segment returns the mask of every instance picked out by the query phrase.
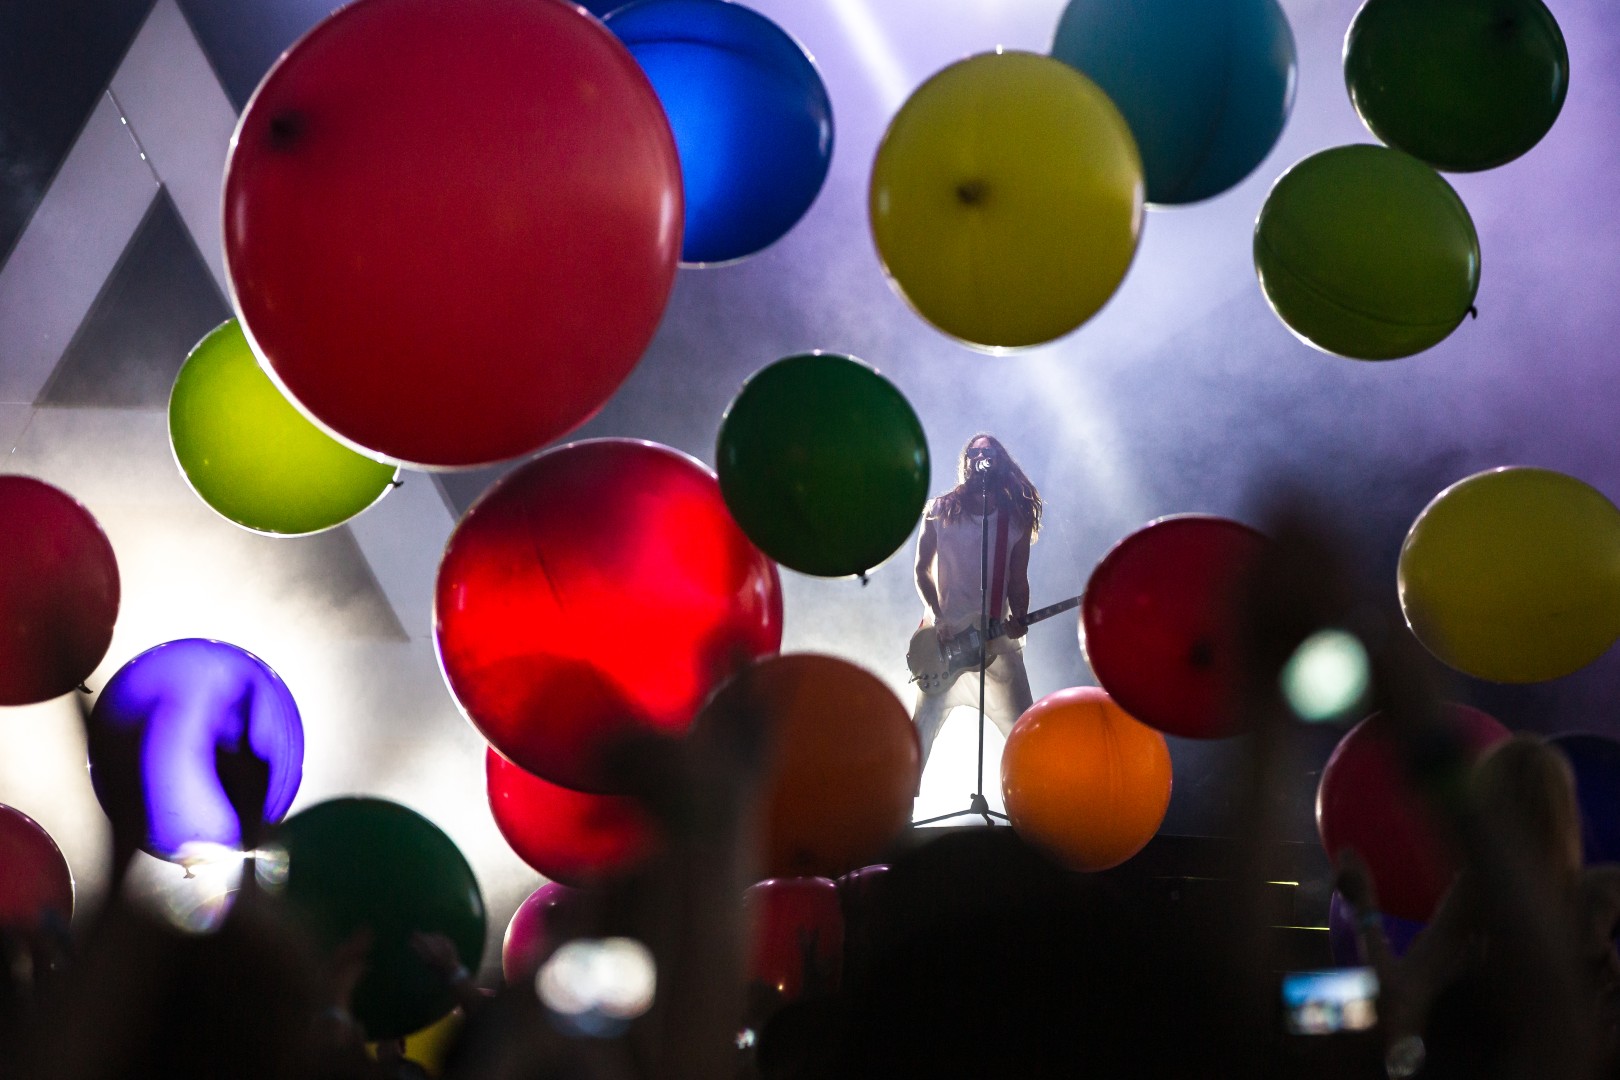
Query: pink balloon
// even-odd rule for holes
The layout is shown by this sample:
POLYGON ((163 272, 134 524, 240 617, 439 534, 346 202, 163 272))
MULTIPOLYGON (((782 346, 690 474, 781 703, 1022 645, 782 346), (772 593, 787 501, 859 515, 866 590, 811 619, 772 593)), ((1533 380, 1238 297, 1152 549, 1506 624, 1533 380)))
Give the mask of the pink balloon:
POLYGON ((553 881, 537 889, 519 905, 508 926, 502 945, 502 971, 507 984, 514 987, 532 983, 540 967, 563 941, 561 931, 580 901, 581 891, 553 881))

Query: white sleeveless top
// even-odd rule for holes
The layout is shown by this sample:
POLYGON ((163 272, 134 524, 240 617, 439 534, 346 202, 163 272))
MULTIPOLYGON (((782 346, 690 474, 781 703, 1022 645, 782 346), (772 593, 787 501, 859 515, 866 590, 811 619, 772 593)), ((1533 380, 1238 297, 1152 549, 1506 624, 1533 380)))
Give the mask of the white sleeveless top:
MULTIPOLYGON (((950 521, 938 514, 937 504, 930 504, 926 517, 932 523, 938 541, 933 574, 941 609, 940 621, 951 634, 977 622, 981 613, 981 545, 984 538, 983 515, 965 512, 950 521)), ((1021 518, 1014 514, 1009 522, 1006 548, 1002 558, 999 596, 996 590, 997 579, 996 552, 1002 512, 993 506, 990 514, 988 538, 988 567, 991 592, 989 613, 991 620, 1004 618, 1011 613, 1006 587, 1011 575, 1012 551, 1024 534, 1025 528, 1021 518)), ((1021 647, 1021 639, 1003 638, 992 644, 992 651, 1021 647)))

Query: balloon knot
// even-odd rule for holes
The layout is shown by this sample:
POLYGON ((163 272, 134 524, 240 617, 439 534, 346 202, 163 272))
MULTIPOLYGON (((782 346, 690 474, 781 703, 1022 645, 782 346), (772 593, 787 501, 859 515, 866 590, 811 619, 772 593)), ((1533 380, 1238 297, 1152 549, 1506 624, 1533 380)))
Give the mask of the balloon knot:
POLYGON ((1469 306, 1467 313, 1471 319, 1477 319, 1479 314, 1477 306, 1469 306))
POLYGON ((968 206, 977 206, 984 202, 988 193, 988 186, 983 180, 971 180, 959 183, 955 189, 955 193, 959 201, 968 206))
POLYGON ((272 117, 268 125, 269 141, 272 148, 280 150, 288 149, 298 141, 304 130, 305 124, 302 114, 294 111, 284 111, 272 117))
POLYGON ((85 694, 91 694, 94 692, 84 683, 82 682, 76 685, 77 690, 85 694))
POLYGON ((870 580, 866 572, 862 571, 857 573, 858 580, 863 588, 869 585, 870 580))
POLYGON ((404 480, 401 478, 396 477, 389 482, 391 488, 398 488, 403 486, 404 480))

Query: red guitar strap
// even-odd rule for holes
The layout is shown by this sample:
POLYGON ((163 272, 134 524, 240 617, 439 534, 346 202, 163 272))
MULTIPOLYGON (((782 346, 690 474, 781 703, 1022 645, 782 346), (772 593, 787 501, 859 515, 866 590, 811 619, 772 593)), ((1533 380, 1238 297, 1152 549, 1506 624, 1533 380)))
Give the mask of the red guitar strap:
POLYGON ((1004 609, 1006 580, 1008 559, 1007 555, 1010 529, 1010 515, 1003 510, 999 509, 995 512, 998 519, 997 535, 993 558, 993 570, 989 608, 991 619, 999 619, 1004 609))

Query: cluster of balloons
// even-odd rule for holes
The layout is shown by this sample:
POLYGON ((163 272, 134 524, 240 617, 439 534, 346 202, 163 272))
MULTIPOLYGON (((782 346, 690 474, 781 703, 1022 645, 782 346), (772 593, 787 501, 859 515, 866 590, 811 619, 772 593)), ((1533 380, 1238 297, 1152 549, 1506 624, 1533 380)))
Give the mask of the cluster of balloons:
MULTIPOLYGON (((445 550, 436 585, 435 639, 446 680, 465 714, 488 740, 488 796, 497 824, 516 852, 540 872, 565 883, 586 884, 633 870, 660 842, 651 819, 613 773, 611 749, 636 731, 678 736, 696 723, 749 723, 769 728, 775 750, 762 804, 768 871, 777 876, 836 875, 875 859, 908 820, 919 771, 919 748, 905 708, 881 680, 849 662, 815 655, 775 656, 781 640, 781 596, 775 564, 757 549, 733 520, 715 474, 671 448, 633 440, 607 439, 570 444, 541 455, 500 480, 463 516, 445 550)), ((736 436, 745 480, 755 453, 769 453, 769 437, 736 436)), ((835 371, 870 383, 878 377, 851 360, 830 358, 835 371)), ((892 409, 899 396, 879 380, 872 395, 892 409)))
POLYGON ((1440 492, 1416 518, 1401 549, 1397 579, 1402 610, 1414 634, 1438 659, 1467 674, 1497 682, 1524 683, 1553 679, 1580 669, 1606 651, 1620 633, 1620 567, 1613 554, 1620 549, 1620 511, 1601 493, 1574 477, 1544 468, 1514 467, 1488 470, 1463 479, 1440 492))
MULTIPOLYGON (((834 137, 830 101, 810 56, 780 28, 748 7, 719 0, 640 0, 608 12, 604 23, 576 5, 477 0, 448 9, 432 0, 361 0, 329 16, 296 43, 266 75, 241 118, 225 174, 226 260, 235 306, 251 349, 292 404, 325 432, 379 461, 430 468, 471 467, 530 454, 594 415, 639 361, 663 312, 678 264, 726 263, 759 251, 790 230, 815 200, 828 170, 834 137)), ((297 519, 263 526, 273 532, 310 531, 297 519)), ((235 443, 261 445, 259 433, 237 433, 235 443)))
POLYGON ((1270 193, 1257 221, 1253 256, 1263 292, 1279 318, 1301 339, 1329 353, 1365 360, 1394 359, 1426 350, 1447 337, 1471 311, 1480 273, 1479 239, 1465 205, 1436 170, 1472 171, 1496 167, 1525 153, 1547 133, 1562 107, 1568 83, 1568 57, 1562 33, 1540 0, 1366 0, 1347 31, 1343 72, 1351 101, 1370 132, 1386 146, 1340 146, 1308 157, 1283 174, 1270 193))
POLYGON ((1245 178, 1273 148, 1293 104, 1296 62, 1293 35, 1277 0, 1154 0, 1130 4, 1072 0, 1059 21, 1050 56, 997 50, 953 64, 924 82, 898 111, 882 141, 872 171, 868 210, 878 254, 896 290, 932 325, 967 344, 995 350, 1037 345, 1067 334, 1092 317, 1118 288, 1135 254, 1146 204, 1180 205, 1216 196, 1245 178))

